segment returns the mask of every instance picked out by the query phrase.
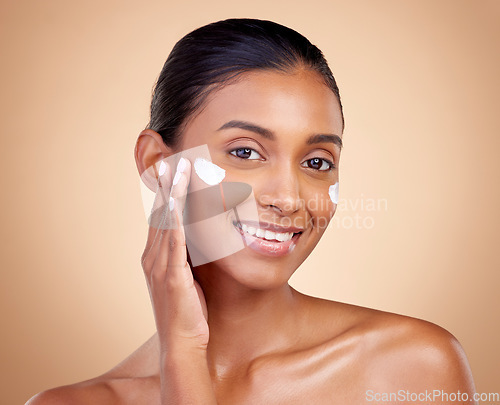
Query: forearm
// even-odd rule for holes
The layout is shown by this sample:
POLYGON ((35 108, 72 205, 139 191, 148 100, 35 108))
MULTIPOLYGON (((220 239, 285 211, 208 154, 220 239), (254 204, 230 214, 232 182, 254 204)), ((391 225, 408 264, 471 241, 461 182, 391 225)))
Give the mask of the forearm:
POLYGON ((161 361, 161 404, 164 405, 216 405, 217 403, 208 367, 206 350, 199 348, 173 348, 163 355, 161 361))

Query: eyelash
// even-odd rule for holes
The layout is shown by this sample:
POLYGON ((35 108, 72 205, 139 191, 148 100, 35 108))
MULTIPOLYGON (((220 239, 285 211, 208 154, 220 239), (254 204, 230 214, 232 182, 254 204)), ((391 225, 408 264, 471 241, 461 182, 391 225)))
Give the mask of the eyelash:
MULTIPOLYGON (((328 165, 328 169, 324 170, 319 169, 315 169, 307 166, 306 167, 316 171, 323 172, 327 172, 332 170, 336 168, 333 162, 327 159, 321 158, 316 158, 318 157, 314 158, 312 158, 305 161, 308 162, 314 159, 318 159, 324 162, 328 165)), ((246 150, 250 151, 250 157, 252 152, 254 152, 259 155, 260 155, 258 152, 251 148, 243 147, 239 147, 241 148, 236 148, 228 152, 237 158, 245 160, 255 160, 257 159, 252 159, 244 158, 237 156, 235 152, 241 150, 246 150)), ((322 164, 321 168, 324 165, 322 164)))

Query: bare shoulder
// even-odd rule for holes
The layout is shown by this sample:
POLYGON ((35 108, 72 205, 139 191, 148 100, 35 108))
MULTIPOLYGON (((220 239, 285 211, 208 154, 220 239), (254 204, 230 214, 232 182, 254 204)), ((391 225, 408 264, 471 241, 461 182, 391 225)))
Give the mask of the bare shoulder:
POLYGON ((159 369, 157 335, 155 334, 147 341, 120 363, 105 373, 94 378, 73 384, 52 388, 39 393, 30 399, 25 405, 55 405, 70 404, 74 405, 87 404, 99 405, 104 404, 112 405, 145 404, 151 405, 159 402, 159 369))
POLYGON ((378 385, 405 388, 442 390, 450 392, 458 390, 472 392, 474 388, 470 367, 465 353, 461 345, 454 335, 442 327, 424 320, 405 316, 382 312, 379 316, 379 325, 373 325, 373 334, 378 337, 372 347, 371 367, 378 370, 379 374, 385 376, 384 382, 378 385))
POLYGON ((69 385, 63 386, 50 389, 37 394, 28 401, 25 405, 61 405, 65 404, 78 405, 85 405, 89 404, 98 405, 118 405, 139 404, 150 405, 159 403, 160 399, 159 394, 159 380, 156 376, 142 377, 121 377, 105 376, 69 385))
POLYGON ((85 405, 89 404, 98 405, 120 405, 137 404, 152 405, 160 402, 159 392, 159 380, 155 376, 143 377, 126 377, 120 378, 108 376, 110 377, 100 377, 79 383, 53 388, 42 392, 29 399, 26 405, 61 405, 65 404, 78 405, 85 405))
POLYGON ((418 390, 427 389, 437 389, 452 392, 457 390, 473 392, 474 385, 469 364, 465 352, 456 337, 444 328, 428 321, 403 315, 346 304, 329 301, 321 303, 325 311, 338 319, 344 319, 341 333, 335 332, 328 343, 334 346, 346 341, 353 342, 352 357, 359 366, 359 379, 376 388, 388 391, 396 389, 418 390))
POLYGON ((27 401, 26 405, 55 405, 72 404, 76 405, 93 403, 94 404, 114 404, 118 403, 113 389, 109 381, 103 380, 90 380, 83 382, 52 388, 39 393, 27 401))

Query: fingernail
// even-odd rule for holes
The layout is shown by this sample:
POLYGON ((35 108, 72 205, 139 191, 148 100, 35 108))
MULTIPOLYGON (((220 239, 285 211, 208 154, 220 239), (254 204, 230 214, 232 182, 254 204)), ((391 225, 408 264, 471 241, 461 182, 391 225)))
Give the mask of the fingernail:
POLYGON ((186 161, 182 156, 179 160, 176 170, 176 173, 173 180, 173 185, 176 185, 180 179, 182 173, 186 167, 186 161))
POLYGON ((186 167, 186 158, 185 160, 182 156, 179 160, 176 171, 179 172, 183 172, 186 167))
POLYGON ((161 161, 159 168, 159 172, 158 170, 159 176, 161 176, 165 173, 166 169, 166 165, 164 161, 161 161))
POLYGON ((176 185, 179 181, 182 173, 179 171, 177 171, 174 177, 173 181, 173 185, 176 185))
POLYGON ((175 205, 175 201, 174 198, 170 197, 169 202, 169 210, 171 211, 173 210, 175 205))

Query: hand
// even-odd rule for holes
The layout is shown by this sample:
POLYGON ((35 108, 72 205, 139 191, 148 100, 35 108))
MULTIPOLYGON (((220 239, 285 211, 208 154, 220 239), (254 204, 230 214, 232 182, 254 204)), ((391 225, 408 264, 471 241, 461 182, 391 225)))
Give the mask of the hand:
POLYGON ((185 234, 182 220, 185 203, 186 192, 190 180, 191 164, 186 158, 181 158, 177 167, 178 171, 174 177, 177 182, 173 185, 172 172, 168 166, 163 175, 159 176, 159 193, 163 193, 165 216, 170 217, 174 225, 166 228, 153 223, 148 230, 148 239, 141 261, 146 279, 153 308, 162 354, 166 353, 173 345, 181 345, 189 347, 206 349, 209 337, 209 331, 207 321, 208 317, 206 303, 203 292, 199 284, 194 280, 190 265, 188 264, 185 234), (173 211, 169 210, 173 203, 173 211))

